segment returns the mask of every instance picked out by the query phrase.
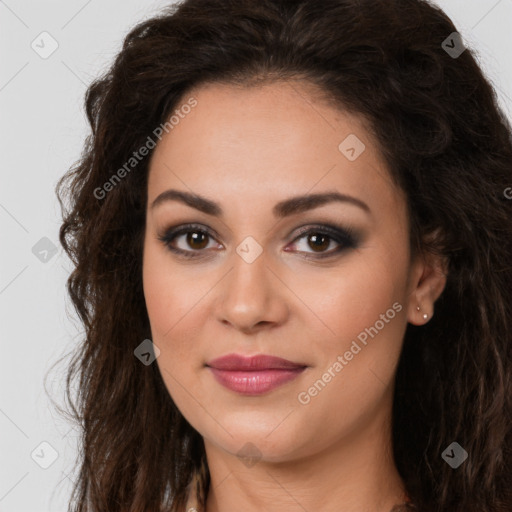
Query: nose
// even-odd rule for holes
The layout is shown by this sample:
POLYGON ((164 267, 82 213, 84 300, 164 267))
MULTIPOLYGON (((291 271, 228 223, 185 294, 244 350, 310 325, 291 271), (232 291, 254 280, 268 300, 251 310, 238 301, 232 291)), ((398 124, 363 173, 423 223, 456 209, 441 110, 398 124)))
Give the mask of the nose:
POLYGON ((257 259, 249 263, 239 256, 234 254, 232 267, 220 284, 217 300, 217 318, 224 324, 247 334, 253 333, 281 325, 286 322, 289 314, 289 306, 286 299, 291 293, 280 278, 277 271, 269 267, 263 252, 257 259))

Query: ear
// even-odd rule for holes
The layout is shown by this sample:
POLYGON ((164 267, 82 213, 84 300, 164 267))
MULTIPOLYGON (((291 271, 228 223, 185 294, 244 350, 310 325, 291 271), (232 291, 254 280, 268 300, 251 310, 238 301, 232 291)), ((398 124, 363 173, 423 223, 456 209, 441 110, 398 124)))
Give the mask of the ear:
POLYGON ((411 324, 418 325, 422 325, 428 322, 432 317, 434 313, 434 304, 441 294, 445 287, 448 273, 448 260, 446 256, 434 254, 429 252, 418 255, 413 263, 411 267, 409 286, 408 320, 411 324))

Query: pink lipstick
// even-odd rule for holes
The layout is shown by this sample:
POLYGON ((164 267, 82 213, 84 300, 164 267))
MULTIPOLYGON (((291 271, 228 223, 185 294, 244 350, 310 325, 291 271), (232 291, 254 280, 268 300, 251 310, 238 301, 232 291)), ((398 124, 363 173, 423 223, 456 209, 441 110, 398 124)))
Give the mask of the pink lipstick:
POLYGON ((218 382, 230 390, 247 395, 258 395, 272 390, 283 384, 296 378, 305 369, 307 365, 268 355, 258 355, 249 357, 236 354, 230 354, 213 360, 206 364, 210 369, 218 382))

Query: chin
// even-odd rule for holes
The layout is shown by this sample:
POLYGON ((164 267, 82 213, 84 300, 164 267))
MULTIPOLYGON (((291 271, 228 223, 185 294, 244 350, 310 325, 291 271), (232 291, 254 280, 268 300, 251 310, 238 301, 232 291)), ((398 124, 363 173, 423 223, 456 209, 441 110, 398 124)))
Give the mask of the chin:
POLYGON ((307 455, 302 443, 297 443, 298 438, 304 443, 305 436, 297 431, 291 431, 292 424, 288 425, 288 429, 284 429, 282 423, 276 430, 277 421, 270 429, 266 424, 259 429, 253 422, 233 424, 228 428, 229 434, 220 427, 215 433, 207 433, 203 435, 206 443, 210 442, 219 448, 239 458, 250 468, 255 462, 262 461, 276 463, 285 462, 301 456, 307 455))

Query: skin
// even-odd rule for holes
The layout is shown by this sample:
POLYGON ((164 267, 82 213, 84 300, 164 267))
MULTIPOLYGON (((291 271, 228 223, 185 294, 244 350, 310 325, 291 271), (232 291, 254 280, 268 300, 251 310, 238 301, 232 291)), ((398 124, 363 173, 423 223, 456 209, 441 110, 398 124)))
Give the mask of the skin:
POLYGON ((390 429, 394 377, 408 321, 419 326, 432 317, 434 304, 445 286, 445 263, 433 257, 410 257, 405 196, 392 182, 383 160, 362 120, 322 101, 316 89, 304 82, 277 82, 243 88, 224 84, 206 84, 186 94, 183 103, 193 95, 198 104, 160 140, 150 160, 148 202, 143 262, 144 293, 154 342, 160 350, 157 362, 170 395, 189 423, 203 436, 211 478, 207 512, 305 510, 386 512, 404 499, 403 483, 393 462, 390 429), (220 385, 204 363, 231 352, 247 355, 270 354, 309 366, 296 379, 260 396, 243 396, 220 385), (306 404, 298 402, 299 393, 306 391, 346 352, 360 333, 374 324, 396 303, 403 307, 328 383, 306 404), (281 219, 272 216, 273 205, 289 197, 334 190, 357 198, 367 204, 371 212, 347 202, 334 202, 281 219), (297 229, 303 226, 319 227, 326 223, 353 228, 359 235, 358 245, 321 260, 313 258, 341 246, 332 239, 319 250, 306 234, 298 238, 297 229), (173 245, 200 256, 189 260, 172 253, 159 238, 168 228, 194 222, 217 234, 203 242, 187 243, 186 235, 178 235, 173 245), (177 201, 166 201, 152 209, 153 200, 170 188, 201 195, 220 204, 224 212, 222 218, 209 215, 177 201), (352 162, 337 147, 350 134, 355 134, 367 148, 352 162), (250 264, 235 250, 250 235, 264 251, 250 264), (254 465, 244 464, 237 454, 249 442, 258 455, 254 465))

